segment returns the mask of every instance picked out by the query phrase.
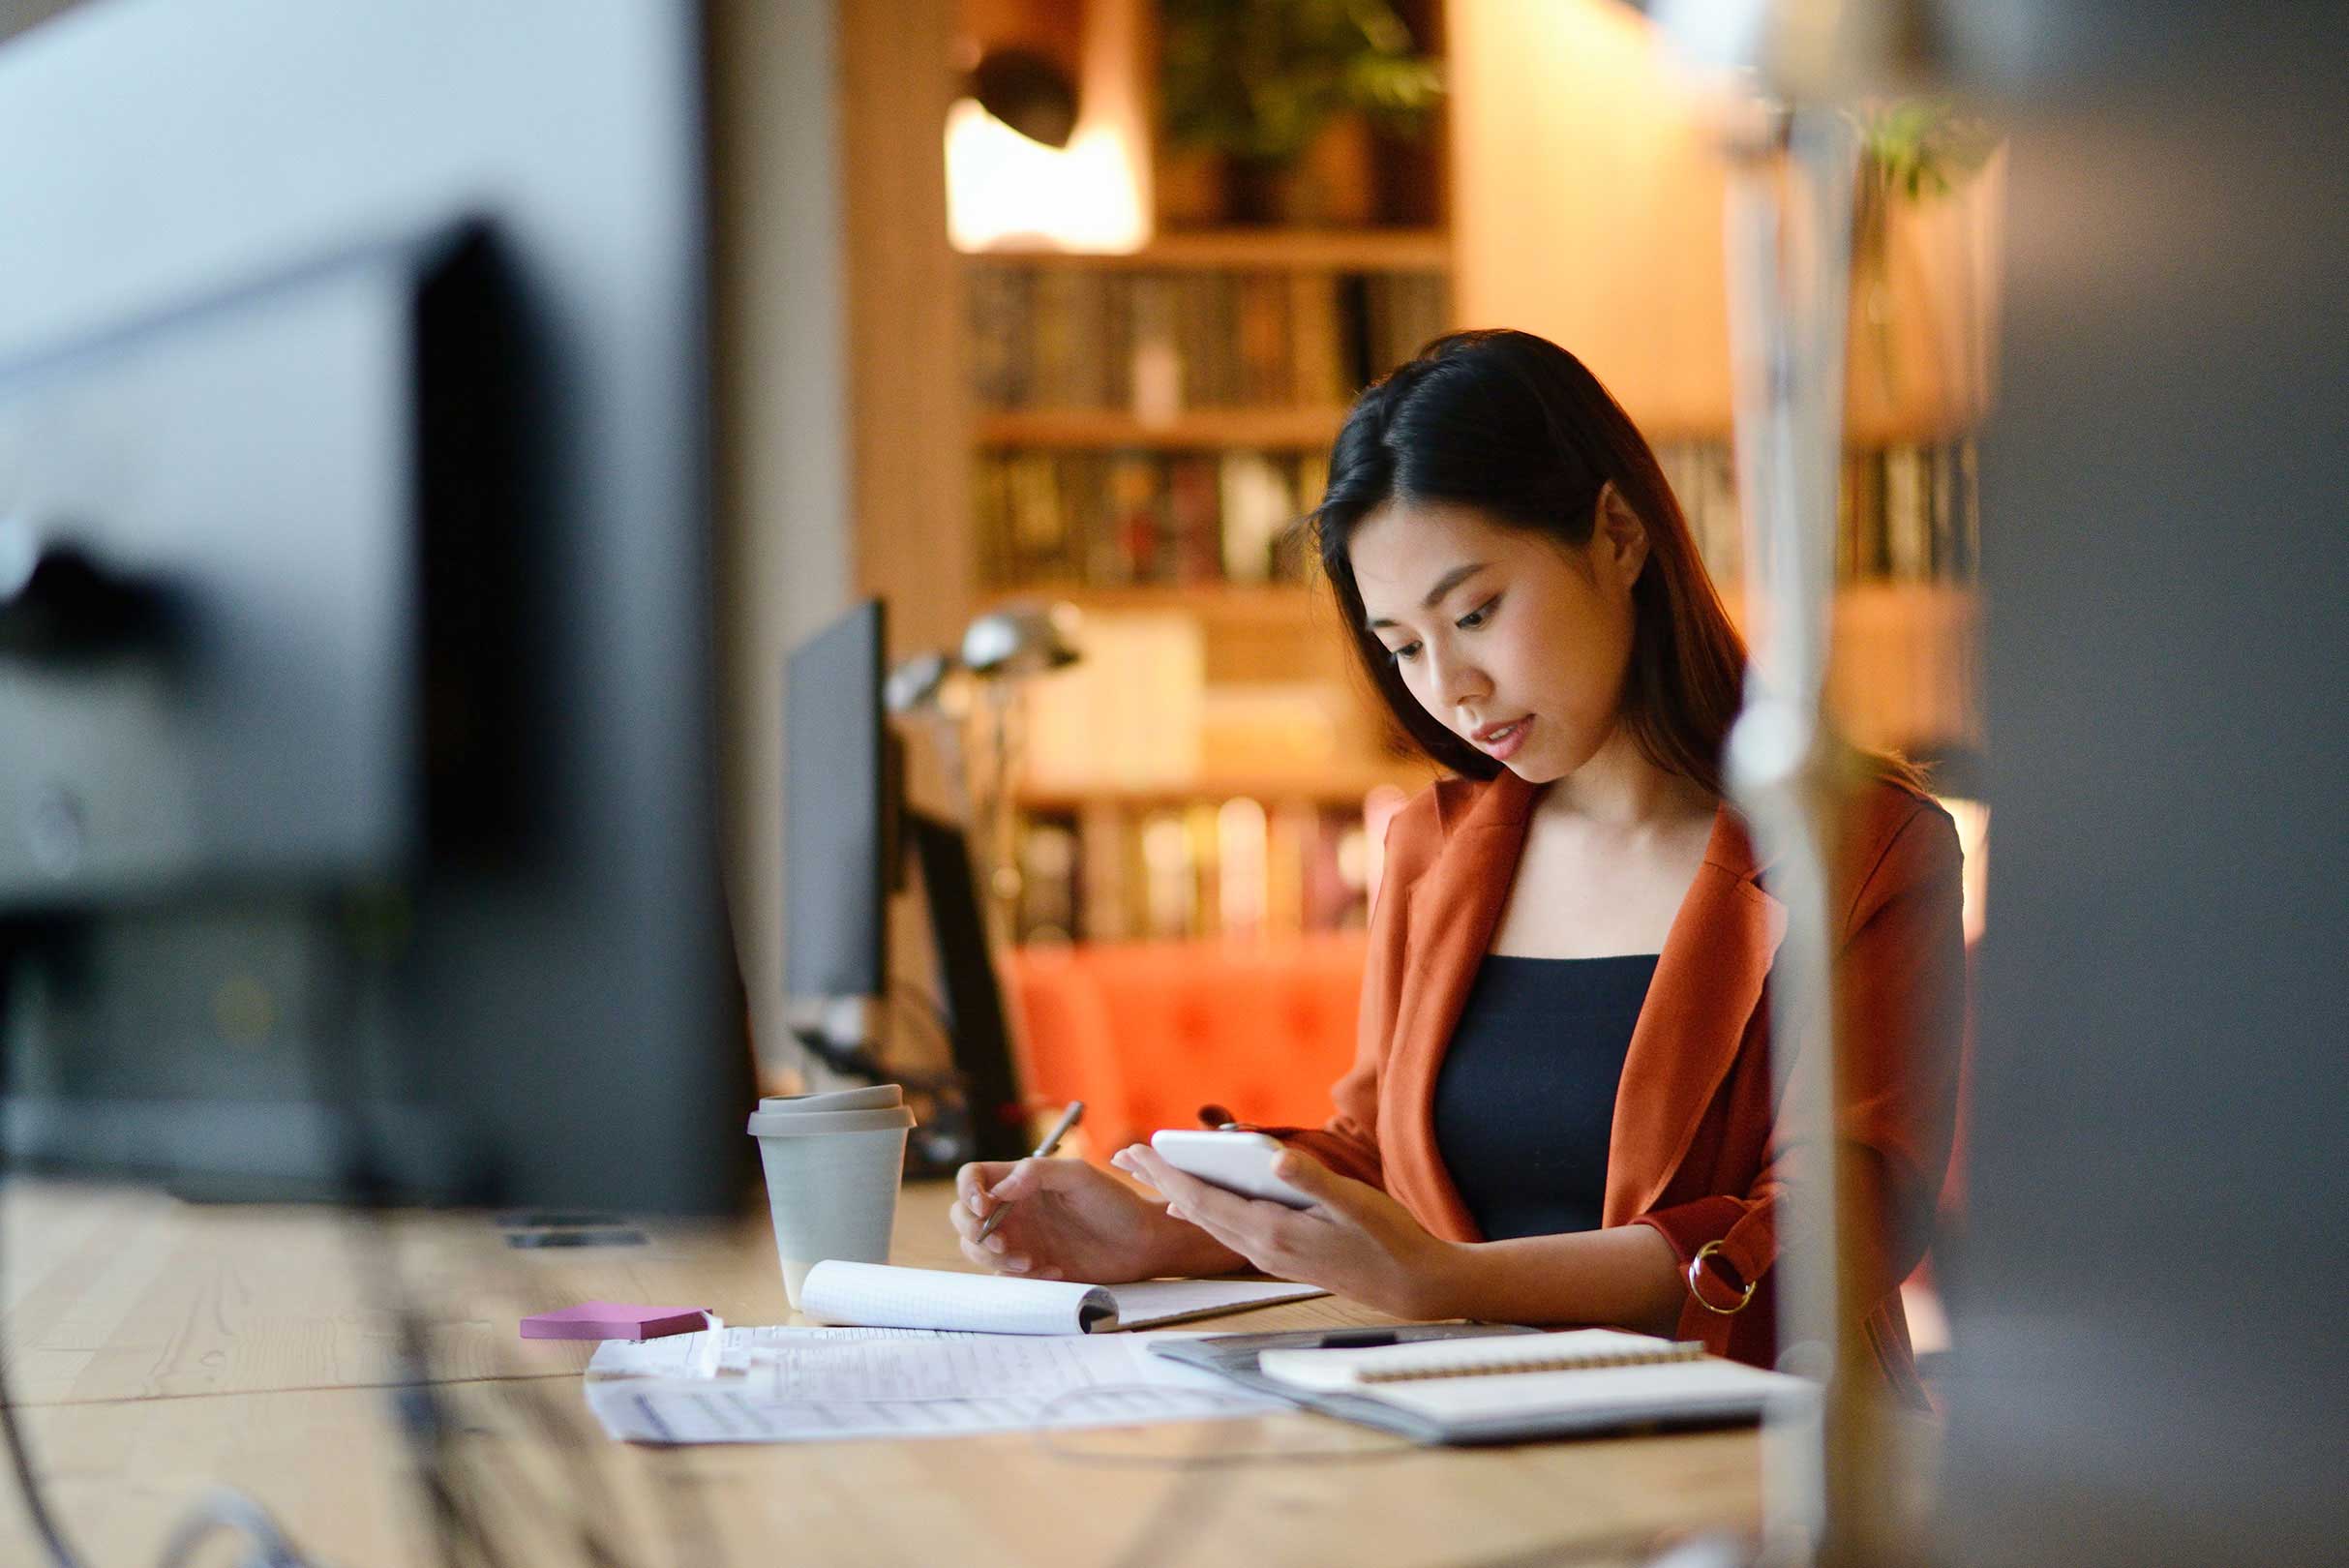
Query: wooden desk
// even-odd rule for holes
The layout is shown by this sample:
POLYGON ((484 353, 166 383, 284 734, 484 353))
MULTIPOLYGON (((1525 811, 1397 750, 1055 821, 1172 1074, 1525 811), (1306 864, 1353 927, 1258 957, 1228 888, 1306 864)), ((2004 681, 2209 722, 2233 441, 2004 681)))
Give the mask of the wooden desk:
MULTIPOLYGON (((458 1421, 460 1470, 519 1564, 587 1563, 569 1511, 587 1511, 628 1565, 713 1568, 717 1564, 1314 1564, 1637 1563, 1667 1534, 1714 1524, 1751 1525, 1759 1509, 1759 1441, 1750 1431, 1458 1452, 1400 1450, 1384 1435, 1300 1414, 1056 1435, 661 1450, 609 1442, 587 1411, 576 1381, 588 1346, 519 1341, 520 1315, 594 1297, 712 1307, 733 1324, 789 1320, 764 1214, 733 1225, 649 1225, 649 1246, 527 1251, 508 1249, 490 1216, 403 1216, 382 1248, 428 1321, 437 1384, 458 1421)), ((15 1183, 0 1195, 5 1347, 40 1467, 68 1534, 99 1564, 146 1565, 191 1499, 217 1482, 260 1497, 303 1548, 342 1568, 437 1561, 383 1389, 392 1326, 364 1284, 367 1233, 358 1221, 326 1210, 191 1207, 147 1191, 15 1183)), ((944 1187, 911 1187, 899 1209, 896 1261, 960 1267, 944 1217, 944 1187)), ((1323 1299, 1233 1315, 1211 1326, 1256 1330, 1386 1319, 1350 1304, 1323 1299)), ((0 1562, 32 1561, 37 1549, 12 1488, 0 1484, 0 1562)))

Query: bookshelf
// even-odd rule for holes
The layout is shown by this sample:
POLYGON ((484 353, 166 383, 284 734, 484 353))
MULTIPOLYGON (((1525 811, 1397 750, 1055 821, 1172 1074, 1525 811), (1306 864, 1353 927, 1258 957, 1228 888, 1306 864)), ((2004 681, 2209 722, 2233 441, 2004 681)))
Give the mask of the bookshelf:
POLYGON ((1345 412, 1341 406, 1274 407, 1187 410, 1157 421, 1113 408, 1051 408, 1029 410, 993 410, 981 415, 977 424, 977 442, 985 449, 1041 448, 1094 450, 1212 451, 1236 448, 1276 451, 1321 451, 1332 443, 1345 412))
POLYGON ((1107 254, 1078 253, 1038 246, 1005 244, 974 255, 982 258, 1073 269, 1127 270, 1198 268, 1447 274, 1451 264, 1451 240, 1446 230, 1431 226, 1366 228, 1300 227, 1210 227, 1176 229, 1161 233, 1138 251, 1107 254))
POLYGON ((1300 802, 1321 807, 1356 809, 1376 791, 1397 790, 1408 795, 1438 776, 1431 766, 1397 759, 1392 766, 1317 772, 1208 771, 1178 782, 1089 785, 1079 788, 1039 785, 1024 786, 1017 797, 1022 808, 1033 812, 1073 814, 1094 804, 1125 811, 1142 811, 1243 798, 1275 804, 1300 802))
MULTIPOLYGON (((1353 395, 1491 291, 1491 259, 1463 256, 1462 246, 1520 251, 1494 232, 1491 170, 1513 155, 1482 133, 1457 141, 1447 122, 1412 164, 1407 222, 1378 226, 1226 226, 1196 200, 1198 171, 1154 145, 1157 233, 1131 252, 1083 255, 1017 239, 959 255, 970 509, 964 574, 979 606, 1035 598, 1071 601, 1087 618, 1087 660, 1033 687, 1026 702, 1027 764, 1013 787, 1014 932, 1028 940, 1133 939, 1348 924, 1361 920, 1380 813, 1432 773, 1402 751, 1356 670, 1309 550, 1291 526, 1320 495, 1330 447, 1353 395), (1456 186, 1474 200, 1452 222, 1456 186)), ((1833 701, 1854 739, 1929 755, 1981 744, 1973 443, 1965 426, 1905 413, 1906 405, 1858 416, 1844 470, 1833 701)), ((1711 570, 1737 614, 1741 540, 1728 419, 1707 399, 1639 386, 1635 404, 1711 570)), ((1625 261, 1579 248, 1547 247, 1542 287, 1645 331, 1704 312, 1660 284, 1621 310, 1625 261)), ((1147 75, 1147 23, 1137 33, 1135 75, 1147 75)))
POLYGON ((1113 940, 1314 929, 1357 923, 1367 911, 1366 806, 1424 786, 1431 770, 1389 748, 1384 722, 1356 674, 1297 523, 1319 497, 1330 448, 1354 390, 1449 325, 1449 240, 1441 228, 1173 228, 1132 254, 1085 256, 1018 245, 965 256, 974 549, 983 602, 1041 598, 1070 601, 1086 616, 1086 662, 1030 691, 1022 722, 1026 762, 1013 791, 1011 929, 1021 940, 1113 940))

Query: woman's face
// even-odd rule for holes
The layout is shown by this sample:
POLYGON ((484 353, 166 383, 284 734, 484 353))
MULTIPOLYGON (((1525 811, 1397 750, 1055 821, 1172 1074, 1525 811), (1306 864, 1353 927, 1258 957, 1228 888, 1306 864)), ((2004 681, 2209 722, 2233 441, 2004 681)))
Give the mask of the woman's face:
POLYGON ((1393 500, 1370 514, 1354 530, 1348 552, 1370 631, 1387 649, 1407 690, 1438 722, 1530 783, 1548 783, 1572 773, 1596 754, 1615 731, 1633 638, 1632 587, 1645 558, 1645 531, 1610 490, 1603 495, 1590 543, 1577 549, 1539 532, 1502 526, 1472 506, 1393 500))

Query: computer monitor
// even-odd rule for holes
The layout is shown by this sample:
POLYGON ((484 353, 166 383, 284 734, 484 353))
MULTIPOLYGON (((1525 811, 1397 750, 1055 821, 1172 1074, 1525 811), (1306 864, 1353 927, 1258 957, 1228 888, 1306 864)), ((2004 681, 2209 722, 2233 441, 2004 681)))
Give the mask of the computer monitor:
POLYGON ((872 1019, 846 1013, 889 996, 888 920, 889 896, 903 885, 898 845, 900 797, 893 745, 882 701, 886 652, 885 612, 880 601, 866 601, 794 649, 788 657, 785 710, 786 989, 799 1009, 793 1021, 800 1035, 861 1045, 878 1030, 872 1019))
POLYGON ((916 1151, 927 1163, 949 1165, 963 1159, 1014 1160, 1029 1152, 1025 1114, 966 836, 958 825, 910 808, 905 799, 902 739, 892 731, 885 701, 886 608, 871 599, 796 648, 789 657, 785 723, 786 972, 793 1031, 800 1043, 834 1070, 861 1076, 904 1075, 882 1051, 892 1035, 891 1020, 909 1008, 932 1017, 948 1040, 952 1085, 936 1100, 916 1151), (906 886, 909 863, 918 873, 937 958, 939 988, 935 998, 891 972, 888 898, 906 886))
POLYGON ((113 0, 60 15, 0 50, 0 1018, 8 1155, 19 1164, 160 1176, 215 1195, 348 1192, 678 1212, 731 1210, 744 1192, 750 1070, 716 859, 700 14, 678 1, 113 0))

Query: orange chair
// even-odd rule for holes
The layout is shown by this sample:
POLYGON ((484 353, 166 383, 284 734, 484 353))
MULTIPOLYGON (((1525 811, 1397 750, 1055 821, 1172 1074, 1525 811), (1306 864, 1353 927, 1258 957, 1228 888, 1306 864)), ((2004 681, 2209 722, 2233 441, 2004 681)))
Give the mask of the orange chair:
POLYGON ((1021 1046, 1024 1080, 1032 1100, 1086 1100, 1088 1147, 1104 1153, 1167 1127, 1195 1127, 1200 1106, 1218 1102, 1250 1122, 1318 1125, 1330 1112, 1329 1089, 1352 1063, 1367 941, 1361 932, 1343 932, 1251 948, 1220 942, 1112 944, 1015 950, 1007 963, 1007 988, 1021 1046))

